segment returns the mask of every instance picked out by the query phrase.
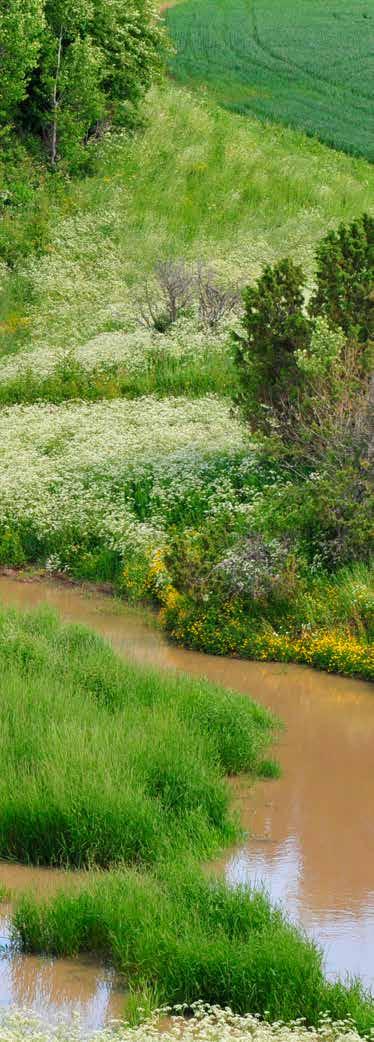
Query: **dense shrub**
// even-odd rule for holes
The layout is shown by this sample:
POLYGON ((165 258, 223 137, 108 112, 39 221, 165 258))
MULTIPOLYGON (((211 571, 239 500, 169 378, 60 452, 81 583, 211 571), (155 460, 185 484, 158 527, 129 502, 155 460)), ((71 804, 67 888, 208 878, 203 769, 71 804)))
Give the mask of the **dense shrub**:
POLYGON ((374 336, 374 218, 367 214, 347 225, 341 224, 337 231, 332 231, 321 241, 316 252, 317 267, 316 278, 316 288, 311 301, 311 314, 324 316, 336 327, 342 328, 346 336, 365 344, 374 336))
POLYGON ((282 260, 273 267, 266 266, 256 286, 248 286, 243 295, 245 309, 243 319, 244 335, 235 334, 236 354, 241 380, 240 400, 253 425, 261 430, 268 431, 296 394, 300 381, 300 372, 297 365, 297 352, 305 348, 310 339, 312 326, 304 312, 304 301, 303 292, 305 277, 302 269, 290 260, 282 260))
MULTIPOLYGON (((240 401, 251 424, 268 433, 279 433, 292 447, 293 441, 300 450, 300 427, 304 434, 310 423, 327 424, 327 435, 332 437, 328 416, 330 409, 340 434, 342 405, 347 435, 352 437, 353 418, 372 363, 372 338, 374 334, 374 220, 366 214, 360 219, 327 234, 316 249, 316 286, 308 310, 305 302, 306 290, 304 273, 289 260, 280 261, 272 267, 266 266, 256 285, 247 287, 243 295, 245 308, 243 320, 244 335, 235 335, 237 361, 241 383, 240 401)), ((312 425, 311 442, 316 433, 312 425)))

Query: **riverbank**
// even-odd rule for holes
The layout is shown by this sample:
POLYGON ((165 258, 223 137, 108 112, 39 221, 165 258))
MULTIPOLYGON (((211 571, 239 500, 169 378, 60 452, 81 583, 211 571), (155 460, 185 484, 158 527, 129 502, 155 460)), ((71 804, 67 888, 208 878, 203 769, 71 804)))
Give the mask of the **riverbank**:
MULTIPOLYGON (((158 602, 128 602, 132 612, 138 611, 150 620, 154 626, 160 626, 179 646, 206 654, 269 662, 298 663, 336 674, 370 681, 374 681, 374 644, 365 639, 365 611, 370 631, 372 614, 371 601, 372 571, 359 566, 346 575, 345 589, 339 590, 339 582, 326 584, 325 600, 329 613, 328 617, 332 624, 329 630, 314 630, 308 622, 299 635, 280 631, 268 626, 260 631, 250 631, 250 623, 242 610, 237 611, 232 603, 204 611, 173 588, 161 555, 150 561, 148 579, 144 584, 143 595, 158 588, 158 602), (334 628, 339 617, 338 594, 347 606, 351 600, 352 632, 343 627, 339 629, 334 628)), ((118 590, 116 583, 87 581, 74 578, 66 572, 55 572, 53 576, 41 568, 12 568, 3 565, 0 569, 0 576, 21 583, 47 583, 52 582, 115 598, 118 590)), ((320 593, 320 583, 316 582, 313 609, 318 611, 317 598, 320 593)), ((313 594, 309 591, 309 600, 313 602, 313 594)))
MULTIPOLYGON (((230 888, 233 881, 257 886, 261 876, 269 881, 272 898, 279 899, 277 888, 272 894, 271 878, 277 887, 283 875, 287 850, 287 879, 295 884, 294 898, 290 901, 290 891, 281 894, 284 906, 307 926, 314 922, 313 934, 317 941, 323 937, 322 926, 331 917, 326 943, 338 960, 330 965, 331 973, 360 970, 365 979, 365 964, 348 960, 366 952, 364 939, 371 922, 367 902, 371 883, 350 870, 350 889, 342 888, 341 906, 335 864, 319 863, 321 850, 341 849, 346 870, 354 846, 354 864, 369 865, 367 830, 363 821, 362 796, 370 776, 370 737, 373 718, 370 686, 309 671, 301 667, 281 667, 207 657, 167 645, 161 634, 141 616, 103 594, 84 593, 76 587, 40 582, 19 583, 3 577, 0 581, 0 596, 3 602, 30 608, 43 601, 59 610, 67 620, 88 624, 105 634, 123 655, 150 665, 202 675, 261 700, 286 721, 287 729, 278 749, 283 769, 282 781, 266 781, 249 787, 245 814, 241 798, 237 804, 245 828, 256 835, 248 842, 241 841, 220 864, 230 888), (290 863, 292 835, 296 835, 306 880, 316 879, 320 879, 311 904, 312 920, 298 893, 298 869, 290 863), (319 763, 326 763, 323 794, 316 789, 315 751, 318 747, 319 763), (343 844, 342 819, 350 815, 349 846, 343 844), (298 792, 303 792, 304 818, 294 818, 298 792), (352 778, 349 808, 346 801, 345 771, 352 778), (321 845, 321 835, 328 828, 331 843, 321 845), (321 804, 329 808, 329 822, 321 818, 321 804), (327 767, 333 761, 336 766, 333 774, 327 767), (321 906, 320 927, 315 916, 321 906), (342 779, 337 767, 342 763, 342 779), (357 775, 357 791, 352 787, 357 775), (346 931, 351 923, 349 939, 346 931)), ((89 943, 119 965, 134 972, 134 947, 146 943, 152 981, 160 976, 175 988, 188 935, 195 886, 207 903, 209 890, 201 891, 193 872, 185 895, 186 907, 181 905, 180 892, 187 884, 187 873, 175 868, 169 877, 151 874, 155 882, 137 876, 123 879, 107 877, 104 888, 87 880, 85 893, 77 905, 69 896, 49 902, 39 911, 32 900, 25 904, 20 919, 27 949, 60 953, 86 950, 88 920, 91 924, 89 943), (123 946, 121 922, 128 917, 127 902, 135 901, 139 886, 143 887, 141 896, 157 895, 157 905, 166 915, 157 914, 154 931, 146 915, 141 931, 134 910, 134 936, 130 933, 125 955, 123 946), (160 965, 160 948, 165 954, 171 936, 171 948, 175 952, 174 928, 179 938, 177 962, 170 957, 171 979, 160 965), (114 947, 104 935, 118 937, 114 947), (183 925, 183 945, 181 935, 181 908, 183 925)), ((211 952, 208 937, 212 928, 204 918, 198 929, 202 973, 207 959, 216 967, 208 985, 212 989, 216 971, 219 976, 221 1001, 233 1002, 226 988, 234 988, 234 977, 226 978, 220 960, 228 943, 235 964, 235 936, 218 945, 216 959, 217 935, 211 952)), ((235 916, 240 920, 246 906, 245 892, 238 891, 235 916)), ((196 963, 197 950, 192 944, 194 972, 202 982, 196 963)), ((187 962, 180 981, 188 988, 187 962)), ((96 691, 100 688, 99 675, 94 671, 96 691)), ((259 1005, 250 1007, 261 1013, 259 1005)))

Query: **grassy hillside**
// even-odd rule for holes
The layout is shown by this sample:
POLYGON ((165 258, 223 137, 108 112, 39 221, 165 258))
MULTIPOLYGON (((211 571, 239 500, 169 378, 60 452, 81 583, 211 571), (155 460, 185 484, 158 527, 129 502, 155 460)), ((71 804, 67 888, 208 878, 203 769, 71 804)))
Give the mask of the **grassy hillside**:
POLYGON ((369 0, 340 0, 339 5, 331 0, 201 0, 187 0, 181 5, 166 11, 165 17, 177 52, 171 64, 173 75, 186 85, 206 85, 220 103, 231 109, 299 128, 332 146, 374 160, 374 80, 372 62, 374 39, 374 12, 369 0))
MULTIPOLYGON (((146 131, 132 139, 125 137, 104 147, 97 176, 75 183, 51 198, 47 189, 36 198, 38 225, 43 227, 42 255, 20 264, 10 278, 3 269, 2 320, 0 324, 0 352, 40 347, 34 369, 41 376, 50 370, 51 355, 57 347, 65 350, 86 343, 101 333, 132 331, 142 353, 148 332, 138 328, 139 309, 136 300, 145 277, 162 258, 183 256, 191 260, 205 259, 216 266, 225 280, 246 281, 259 273, 262 264, 288 254, 309 268, 314 245, 329 227, 371 208, 374 197, 374 169, 369 163, 340 155, 296 132, 233 115, 175 88, 154 91, 148 101, 146 131)), ((0 224, 0 238, 9 239, 10 247, 30 233, 28 212, 18 219, 14 214, 0 224)), ((107 341, 102 352, 98 343, 87 350, 90 370, 96 349, 108 363, 112 352, 118 362, 118 346, 107 341)), ((121 345, 124 354, 139 354, 132 335, 129 352, 121 345)), ((191 327, 181 342, 190 343, 191 327)))
MULTIPOLYGON (((276 461, 265 462, 231 406, 237 379, 229 333, 239 323, 238 311, 209 328, 201 321, 195 298, 176 322, 163 332, 141 323, 142 299, 160 291, 153 272, 158 261, 183 258, 190 270, 201 260, 212 267, 222 285, 239 287, 257 277, 263 265, 287 254, 303 264, 312 283, 314 246, 327 230, 371 207, 374 197, 374 171, 366 161, 339 154, 293 130, 234 115, 171 85, 153 92, 147 103, 147 126, 143 133, 103 143, 97 174, 51 195, 47 184, 36 204, 47 216, 42 247, 3 275, 0 376, 0 403, 9 407, 0 414, 2 464, 0 526, 0 563, 18 565, 34 562, 53 570, 63 568, 80 577, 113 581, 124 595, 133 599, 151 598, 163 608, 165 621, 174 637, 210 651, 302 660, 355 675, 372 676, 373 664, 367 642, 372 632, 372 573, 363 567, 351 573, 344 558, 335 578, 318 574, 329 548, 331 492, 322 474, 307 481, 300 474, 290 489, 288 471, 276 461), (267 638, 261 630, 263 607, 253 604, 250 615, 234 620, 222 611, 197 617, 190 604, 176 613, 175 590, 188 591, 190 580, 216 582, 216 564, 253 529, 272 539, 293 531, 301 570, 296 591, 292 581, 285 600, 266 611, 267 638), (323 633, 323 639, 306 643, 308 632, 323 633)), ((334 485, 344 525, 366 534, 369 523, 363 507, 353 526, 344 483, 334 485)), ((3 237, 28 235, 26 217, 2 227, 3 237)))

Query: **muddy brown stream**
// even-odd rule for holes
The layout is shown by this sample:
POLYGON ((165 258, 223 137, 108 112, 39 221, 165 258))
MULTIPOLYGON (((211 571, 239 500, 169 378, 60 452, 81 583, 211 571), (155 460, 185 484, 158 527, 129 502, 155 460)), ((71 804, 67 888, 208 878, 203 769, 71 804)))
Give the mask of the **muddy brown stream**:
MULTIPOLYGON (((281 780, 261 782, 252 787, 245 778, 234 783, 234 794, 248 838, 213 866, 233 885, 240 883, 263 884, 274 902, 282 902, 290 915, 318 940, 324 949, 326 970, 330 977, 359 974, 374 991, 374 692, 372 685, 334 676, 300 667, 222 659, 170 646, 151 620, 106 596, 66 585, 34 580, 23 582, 0 576, 0 601, 25 610, 46 603, 56 608, 63 619, 87 624, 107 638, 118 652, 147 665, 199 675, 248 695, 275 711, 286 725, 276 750, 283 772, 281 780)), ((111 973, 88 961, 39 959, 10 954, 5 947, 0 962, 0 1003, 26 1006, 52 1012, 79 1009, 87 1026, 100 1026, 109 1017, 119 1017, 124 1002, 120 983, 111 973)), ((61 882, 56 873, 0 864, 0 882, 16 890, 35 887, 42 893, 61 882)), ((0 922, 0 935, 7 932, 5 917, 0 922)))

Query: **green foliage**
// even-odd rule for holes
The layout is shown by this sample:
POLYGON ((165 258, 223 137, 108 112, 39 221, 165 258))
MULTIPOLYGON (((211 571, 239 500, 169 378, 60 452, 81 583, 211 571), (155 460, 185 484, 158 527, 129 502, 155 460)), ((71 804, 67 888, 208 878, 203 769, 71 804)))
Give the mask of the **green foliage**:
POLYGON ((245 309, 243 318, 244 336, 235 335, 237 361, 241 378, 241 393, 239 397, 245 408, 250 402, 250 416, 260 430, 271 428, 272 418, 284 410, 286 402, 295 395, 300 381, 296 354, 307 345, 311 335, 311 325, 304 313, 303 289, 305 278, 303 271, 290 260, 282 260, 273 267, 266 266, 256 285, 247 287, 243 295, 245 309))
POLYGON ((366 408, 363 402, 367 388, 367 371, 370 366, 370 339, 373 333, 374 253, 374 221, 365 215, 361 219, 328 234, 316 249, 316 288, 307 312, 305 274, 290 260, 284 260, 272 267, 266 266, 256 285, 247 287, 243 295, 245 307, 243 322, 245 336, 234 334, 241 387, 239 398, 251 423, 267 434, 277 433, 295 454, 309 463, 314 452, 321 457, 334 457, 334 463, 345 464, 345 456, 357 456, 358 418, 366 408))
POLYGON ((2 128, 13 119, 19 105, 25 98, 31 73, 37 62, 41 44, 42 33, 44 29, 44 7, 43 0, 7 0, 6 4, 1 4, 0 15, 1 64, 0 101, 0 140, 2 128))
POLYGON ((206 856, 238 834, 228 812, 229 794, 222 777, 226 771, 258 771, 275 724, 269 714, 245 698, 236 698, 205 683, 143 671, 119 660, 101 639, 79 627, 62 627, 52 614, 23 616, 4 612, 0 618, 1 706, 0 856, 40 864, 107 867, 116 862, 149 864, 178 852, 192 850, 196 856, 206 856))
POLYGON ((53 167, 62 158, 71 171, 79 171, 80 164, 86 161, 85 147, 90 139, 111 125, 133 126, 137 119, 136 110, 141 97, 160 71, 163 35, 151 0, 133 0, 125 5, 118 0, 106 3, 101 0, 80 0, 76 3, 66 0, 29 0, 22 4, 17 0, 11 0, 9 10, 0 23, 0 30, 6 43, 5 79, 2 84, 2 104, 0 99, 0 126, 12 115, 17 129, 40 138, 46 147, 53 167))
POLYGON ((321 241, 316 252, 317 269, 316 276, 316 288, 311 301, 311 313, 324 316, 333 326, 341 328, 347 337, 365 344, 374 337, 374 218, 365 213, 361 218, 346 226, 341 224, 336 232, 332 231, 321 241))
POLYGON ((334 374, 342 359, 346 342, 346 338, 341 328, 333 329, 325 318, 318 316, 315 321, 309 344, 305 347, 296 350, 296 363, 299 369, 308 377, 314 379, 325 378, 332 383, 334 374))
POLYGON ((332 0, 298 0, 254 0, 185 0, 166 12, 167 23, 176 51, 171 63, 172 75, 185 85, 208 89, 216 100, 229 109, 260 118, 265 124, 268 120, 298 128, 338 149, 374 159, 371 54, 374 14, 369 0, 340 0, 339 6, 332 0))
POLYGON ((14 917, 16 934, 25 950, 69 956, 94 949, 111 960, 137 986, 156 989, 160 1001, 192 1003, 198 998, 244 1013, 254 1009, 270 1020, 288 1021, 297 1017, 305 1018, 308 1024, 316 1024, 322 1012, 332 1009, 336 1018, 352 1013, 361 1033, 369 1032, 374 1022, 373 1004, 358 985, 328 984, 323 976, 321 955, 317 948, 286 920, 280 911, 271 907, 265 895, 240 888, 231 889, 223 882, 207 879, 198 870, 188 866, 164 868, 154 877, 132 872, 113 873, 85 885, 79 894, 62 893, 42 906, 29 896, 21 901, 14 917))

